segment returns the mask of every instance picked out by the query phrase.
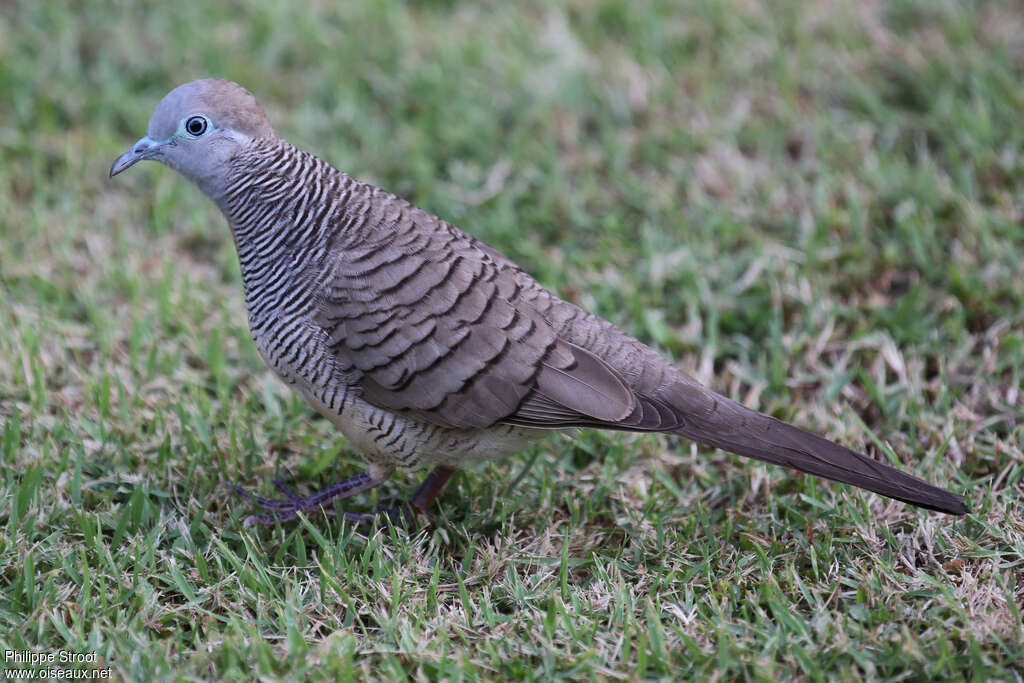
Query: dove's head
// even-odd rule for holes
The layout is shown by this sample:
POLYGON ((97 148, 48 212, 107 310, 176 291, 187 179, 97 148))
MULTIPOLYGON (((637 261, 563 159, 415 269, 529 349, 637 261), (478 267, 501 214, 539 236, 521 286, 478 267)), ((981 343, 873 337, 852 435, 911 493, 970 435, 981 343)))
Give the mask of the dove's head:
POLYGON ((224 181, 224 166, 237 152, 256 139, 277 137, 258 102, 246 89, 230 81, 212 78, 193 81, 180 86, 169 92, 159 103, 150 118, 146 135, 115 161, 110 170, 111 178, 145 158, 159 161, 185 175, 209 195, 216 196, 224 181))

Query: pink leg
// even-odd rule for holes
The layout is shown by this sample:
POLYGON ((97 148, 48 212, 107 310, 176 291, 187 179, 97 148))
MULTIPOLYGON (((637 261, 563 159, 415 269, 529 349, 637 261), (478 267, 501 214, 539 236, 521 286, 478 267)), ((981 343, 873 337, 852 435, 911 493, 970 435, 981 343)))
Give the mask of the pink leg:
POLYGON ((414 509, 422 513, 426 514, 429 508, 456 470, 444 466, 440 466, 431 471, 414 493, 409 502, 414 509))

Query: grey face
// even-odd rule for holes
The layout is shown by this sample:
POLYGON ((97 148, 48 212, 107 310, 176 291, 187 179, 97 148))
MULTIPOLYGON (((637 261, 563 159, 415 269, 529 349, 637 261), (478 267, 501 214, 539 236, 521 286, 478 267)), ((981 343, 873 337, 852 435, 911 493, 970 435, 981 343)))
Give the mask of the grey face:
POLYGON ((134 144, 131 149, 116 160, 110 169, 110 177, 117 175, 141 160, 152 159, 163 162, 183 172, 186 176, 190 175, 187 170, 194 158, 204 154, 206 145, 201 144, 200 140, 204 137, 224 136, 224 130, 220 132, 208 114, 197 112, 184 116, 178 120, 173 128, 167 125, 168 121, 158 121, 158 114, 165 118, 166 113, 158 109, 151 119, 148 129, 149 133, 134 144))
POLYGON ((194 182, 207 194, 216 200, 225 181, 225 165, 239 150, 255 138, 273 137, 275 134, 258 104, 250 93, 236 84, 218 79, 205 79, 191 82, 174 89, 161 100, 150 119, 146 135, 115 161, 110 170, 111 178, 144 159, 156 160, 178 171, 194 182))

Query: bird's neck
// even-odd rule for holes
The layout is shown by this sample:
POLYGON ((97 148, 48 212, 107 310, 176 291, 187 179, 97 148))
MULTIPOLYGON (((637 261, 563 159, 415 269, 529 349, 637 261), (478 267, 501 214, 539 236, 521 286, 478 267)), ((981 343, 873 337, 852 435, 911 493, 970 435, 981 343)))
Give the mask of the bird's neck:
POLYGON ((344 213, 344 197, 333 188, 348 178, 324 162, 279 139, 254 141, 231 160, 227 183, 219 197, 212 196, 231 225, 239 259, 251 317, 290 292, 309 285, 309 279, 317 277, 325 262, 338 213, 344 213))

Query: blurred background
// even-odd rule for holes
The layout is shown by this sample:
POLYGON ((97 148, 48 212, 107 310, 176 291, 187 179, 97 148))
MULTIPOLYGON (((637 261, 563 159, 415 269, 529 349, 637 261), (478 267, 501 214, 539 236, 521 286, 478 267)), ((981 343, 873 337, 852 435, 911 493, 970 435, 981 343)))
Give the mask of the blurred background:
MULTIPOLYGON (((1024 13, 1018 3, 554 0, 523 3, 436 1, 154 3, 5 1, 0 4, 0 389, 2 507, 0 639, 5 647, 99 649, 126 677, 160 675, 180 667, 194 676, 244 674, 247 661, 268 677, 303 670, 313 650, 332 666, 405 675, 555 675, 587 653, 581 675, 828 673, 852 667, 862 675, 994 675, 1013 662, 1020 633, 1021 502, 1024 329, 1024 13), (953 532, 937 517, 923 533, 909 510, 872 497, 872 519, 900 523, 908 536, 873 535, 864 495, 657 438, 588 434, 541 447, 542 464, 496 463, 458 480, 441 502, 458 523, 395 559, 391 541, 351 541, 392 569, 350 568, 344 585, 361 597, 339 613, 308 530, 266 531, 262 550, 241 532, 237 502, 215 489, 222 478, 260 487, 277 474, 310 489, 356 471, 359 460, 339 435, 269 375, 249 338, 236 257, 227 226, 212 204, 172 171, 151 163, 108 181, 110 163, 143 133, 155 103, 173 86, 206 75, 233 79, 254 92, 282 136, 353 175, 402 195, 507 253, 548 287, 653 344, 724 394, 967 493, 980 519, 953 532), (815 582, 802 601, 736 571, 748 560, 809 572, 813 553, 815 582), (415 628, 393 615, 388 583, 437 584, 436 566, 461 590, 404 603, 424 616, 415 628), (580 596, 616 582, 639 592, 617 622, 580 596), (837 576, 875 552, 898 577, 863 596, 860 574, 837 576), (506 592, 505 631, 468 615, 489 597, 478 586, 506 592), (683 556, 705 568, 649 583, 637 566, 666 567, 683 556), (627 645, 584 644, 575 628, 635 634, 627 645), (849 529, 825 511, 847 499, 866 516, 849 529), (784 612, 829 622, 810 628, 775 623, 773 589, 784 612), (832 535, 860 540, 823 576, 815 573, 837 551, 832 535), (468 614, 465 634, 456 634, 437 601, 468 614), (615 572, 600 579, 598 549, 607 549, 615 572), (711 533, 724 540, 679 550, 711 533), (545 617, 568 610, 548 634, 545 617), (536 563, 511 561, 525 546, 536 563), (97 603, 103 590, 122 608, 97 603), (914 589, 929 596, 902 606, 914 589), (664 545, 665 532, 690 539, 664 545)), ((411 491, 412 478, 398 478, 391 493, 411 491)))

